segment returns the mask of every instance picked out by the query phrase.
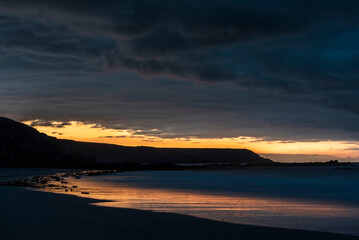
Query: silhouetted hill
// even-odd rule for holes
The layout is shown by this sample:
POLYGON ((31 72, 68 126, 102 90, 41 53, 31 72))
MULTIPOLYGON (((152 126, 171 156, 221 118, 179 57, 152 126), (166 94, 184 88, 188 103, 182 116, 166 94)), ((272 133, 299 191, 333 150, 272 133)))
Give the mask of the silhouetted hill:
POLYGON ((186 149, 176 148, 129 147, 107 144, 77 142, 69 140, 62 140, 50 137, 26 125, 7 118, 0 117, 0 166, 29 166, 70 167, 93 166, 104 163, 123 163, 127 162, 138 163, 249 163, 259 163, 272 162, 271 160, 262 158, 258 154, 246 149, 200 149, 190 148, 186 149))
POLYGON ((94 159, 86 155, 81 155, 74 152, 64 152, 63 148, 56 138, 50 137, 26 125, 7 118, 0 117, 0 166, 7 166, 60 166, 66 163, 95 163, 94 159))

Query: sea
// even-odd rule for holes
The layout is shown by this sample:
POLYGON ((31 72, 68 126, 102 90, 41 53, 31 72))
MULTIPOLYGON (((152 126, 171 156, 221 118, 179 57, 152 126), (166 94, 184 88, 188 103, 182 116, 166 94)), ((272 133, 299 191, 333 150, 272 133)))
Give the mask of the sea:
MULTIPOLYGON (((71 177, 67 178, 68 186, 77 186, 66 192, 60 189, 50 189, 44 190, 64 194, 68 194, 99 200, 93 205, 115 208, 128 208, 159 212, 166 212, 182 214, 226 222, 264 226, 341 233, 359 236, 359 165, 353 167, 305 167, 247 168, 236 170, 156 171, 140 171, 120 172, 115 174, 83 177, 79 179, 71 177)), ((0 178, 6 173, 0 169, 0 178)))

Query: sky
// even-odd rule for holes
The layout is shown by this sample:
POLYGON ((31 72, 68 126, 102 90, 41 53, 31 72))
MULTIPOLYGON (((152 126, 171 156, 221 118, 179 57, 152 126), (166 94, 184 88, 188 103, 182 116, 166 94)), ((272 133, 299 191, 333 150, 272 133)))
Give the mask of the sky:
POLYGON ((340 159, 351 161, 359 159, 359 1, 339 0, 162 0, 82 0, 72 1, 52 0, 0 0, 0 115, 21 121, 49 135, 61 138, 136 146, 247 148, 274 159, 297 161, 340 159))

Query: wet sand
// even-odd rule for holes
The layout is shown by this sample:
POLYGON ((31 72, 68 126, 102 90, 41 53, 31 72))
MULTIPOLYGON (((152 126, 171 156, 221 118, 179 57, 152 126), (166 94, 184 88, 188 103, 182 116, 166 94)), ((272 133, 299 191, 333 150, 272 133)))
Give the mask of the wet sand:
POLYGON ((359 239, 359 237, 336 234, 265 227, 252 226, 220 222, 188 216, 176 214, 127 209, 102 207, 88 204, 96 201, 74 196, 35 191, 20 187, 0 187, 1 239, 47 239, 144 239, 241 239, 246 240, 269 239, 282 240, 286 239, 327 240, 331 239, 336 240, 359 239))

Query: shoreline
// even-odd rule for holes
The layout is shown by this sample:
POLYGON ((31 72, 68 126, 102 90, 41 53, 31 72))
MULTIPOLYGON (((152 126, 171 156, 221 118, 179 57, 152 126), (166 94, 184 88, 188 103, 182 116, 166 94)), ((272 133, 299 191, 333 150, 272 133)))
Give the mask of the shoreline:
MULTIPOLYGON (((81 193, 79 186, 73 186, 68 182, 71 182, 71 178, 79 179, 83 177, 87 177, 103 175, 109 175, 118 173, 150 171, 213 171, 244 170, 248 169, 199 169, 177 170, 126 170, 110 170, 72 169, 72 172, 67 169, 59 169, 56 172, 33 175, 6 181, 0 181, 0 186, 29 187, 35 190, 58 193, 68 194, 73 191, 81 193)), ((269 195, 263 194, 259 195, 254 193, 242 192, 244 196, 254 197, 263 196, 275 199, 278 198, 307 201, 309 200, 313 202, 321 202, 322 200, 312 197, 293 197, 283 196, 279 194, 275 195, 269 195)), ((340 199, 326 199, 326 203, 331 204, 344 204, 352 206, 357 206, 356 202, 340 199)), ((84 190, 83 197, 89 198, 90 193, 84 190)), ((352 171, 359 171, 358 167, 352 171)), ((337 168, 332 168, 333 171, 337 171, 337 168)), ((269 170, 264 168, 262 170, 264 171, 269 170)), ((258 168, 253 168, 254 170, 258 170, 258 168)), ((300 167, 296 167, 297 169, 301 169, 300 167)), ((223 191, 224 195, 227 192, 223 191)), ((283 169, 282 167, 277 169, 283 169)), ((292 167, 287 169, 293 169, 292 167)))
POLYGON ((333 239, 359 239, 359 237, 348 235, 281 228, 275 228, 247 225, 236 224, 205 219, 173 213, 164 213, 122 208, 113 208, 90 205, 100 201, 87 198, 83 198, 69 195, 30 190, 22 187, 8 187, 2 186, 0 190, 1 195, 0 206, 4 221, 2 225, 4 239, 49 239, 49 233, 53 239, 140 239, 250 239, 274 239, 278 240, 285 239, 305 239, 310 240, 333 239))
MULTIPOLYGON (((196 216, 184 215, 180 213, 172 213, 154 212, 150 210, 141 210, 129 208, 122 208, 117 207, 115 208, 103 206, 98 206, 94 203, 108 202, 109 201, 92 198, 88 193, 79 191, 81 189, 73 189, 85 195, 78 196, 67 193, 69 191, 73 191, 67 181, 68 178, 80 178, 83 176, 92 176, 117 173, 123 172, 124 171, 112 170, 91 170, 75 169, 71 172, 64 172, 63 169, 57 169, 60 170, 56 173, 29 176, 25 178, 0 183, 0 195, 2 188, 16 188, 37 193, 47 193, 59 196, 66 196, 73 197, 77 199, 83 199, 84 201, 80 200, 84 205, 95 206, 101 208, 106 208, 130 211, 143 211, 153 213, 173 214, 179 216, 192 217, 219 223, 226 223, 238 226, 239 230, 237 231, 243 231, 243 225, 246 229, 248 227, 259 228, 256 230, 271 229, 276 229, 275 232, 284 230, 285 234, 290 234, 286 231, 297 231, 311 233, 311 234, 305 236, 306 239, 321 239, 323 238, 311 238, 313 233, 317 233, 313 235, 322 234, 326 235, 323 239, 348 239, 342 237, 338 238, 330 238, 335 235, 346 236, 350 237, 349 239, 359 239, 359 237, 355 235, 348 235, 348 233, 332 233, 323 231, 311 230, 303 230, 295 228, 271 227, 256 225, 249 225, 218 220, 213 220, 196 216), (60 192, 54 189, 61 189, 60 192), (327 234, 332 235, 328 238, 327 234)), ((213 239, 209 236, 206 236, 206 239, 213 239)), ((248 239, 263 239, 261 238, 254 238, 252 237, 248 239)), ((290 235, 290 239, 295 239, 290 235)), ((280 235, 283 233, 275 233, 280 235)), ((46 210, 51 212, 51 209, 46 210)), ((78 186, 71 186, 76 188, 78 186)), ((56 196, 51 198, 57 198, 56 196)), ((253 236, 249 233, 250 236, 253 236)), ((279 239, 275 236, 276 239, 279 239)))
POLYGON ((333 167, 337 170, 358 170, 358 162, 340 162, 336 160, 332 160, 324 162, 252 162, 237 163, 233 162, 204 162, 200 163, 196 162, 188 162, 184 163, 176 162, 151 163, 139 162, 113 162, 93 164, 77 165, 61 165, 55 166, 47 164, 39 165, 0 165, 0 169, 58 169, 97 170, 112 170, 123 171, 156 170, 217 170, 240 169, 263 168, 267 169, 272 168, 299 168, 322 167, 333 167))

